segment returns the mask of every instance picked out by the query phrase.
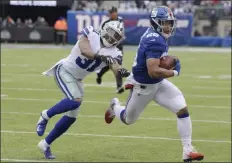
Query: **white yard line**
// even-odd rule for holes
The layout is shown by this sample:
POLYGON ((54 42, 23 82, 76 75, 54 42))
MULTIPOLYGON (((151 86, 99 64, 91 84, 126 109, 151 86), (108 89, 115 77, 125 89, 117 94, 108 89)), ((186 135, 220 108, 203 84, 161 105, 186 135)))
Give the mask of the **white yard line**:
MULTIPOLYGON (((217 76, 205 75, 198 75, 200 74, 196 75, 192 74, 193 75, 182 75, 180 76, 188 79, 191 78, 195 79, 195 81, 196 81, 200 80, 198 81, 213 83, 223 81, 230 81, 231 77, 231 75, 226 75, 226 74, 222 76, 222 75, 217 76), (213 81, 210 79, 213 79, 217 81, 213 81)), ((21 76, 36 77, 45 77, 45 76, 39 73, 37 74, 31 74, 15 73, 1 73, 1 76, 7 75, 14 76, 21 76)))
MULTIPOLYGON (((176 121, 176 119, 167 118, 163 118, 149 117, 140 117, 138 118, 144 120, 163 121, 176 121)), ((10 114, 25 115, 30 115, 39 116, 39 113, 23 112, 14 112, 10 111, 4 112, 6 111, 1 111, 1 114, 10 114)), ((210 123, 216 123, 227 124, 231 124, 231 122, 227 121, 223 121, 207 120, 194 120, 192 119, 193 122, 197 122, 210 123)), ((104 119, 104 116, 98 115, 85 115, 79 114, 78 117, 91 118, 97 118, 104 119)))
MULTIPOLYGON (((31 67, 35 67, 35 65, 25 64, 1 64, 1 67, 27 67, 25 68, 31 67)), ((42 65, 36 65, 36 67, 42 67, 42 65)), ((44 67, 44 66, 43 65, 43 67, 44 67)))
MULTIPOLYGON (((66 133, 63 135, 72 136, 84 136, 97 137, 101 137, 118 138, 122 138, 135 139, 139 139, 156 140, 161 140, 176 141, 180 141, 181 139, 174 138, 160 137, 144 136, 127 135, 110 135, 98 134, 82 133, 66 133)), ((196 142, 200 142, 217 143, 230 143, 231 145, 231 141, 223 140, 210 140, 196 139, 191 141, 196 142)), ((1 130, 1 133, 16 134, 35 134, 35 132, 21 131, 13 131, 1 130)), ((48 134, 47 132, 44 134, 48 134)))
POLYGON ((213 90, 230 90, 231 92, 231 87, 217 87, 203 86, 193 86, 192 88, 196 89, 200 89, 213 90))
MULTIPOLYGON (((5 158, 1 158, 1 161, 5 161, 16 162, 61 162, 61 161, 52 161, 54 160, 49 161, 45 160, 46 159, 42 160, 31 160, 19 159, 15 159, 5 158)), ((62 163, 63 162, 65 161, 62 161, 62 163)))
MULTIPOLYGON (((28 91, 46 91, 59 92, 59 89, 51 89, 35 88, 5 88, 3 87, 0 89, 5 90, 3 89, 8 90, 12 90, 23 91, 21 90, 28 91)), ((230 94, 229 96, 219 95, 211 95, 205 94, 207 95, 197 94, 184 94, 184 96, 193 97, 200 98, 204 97, 205 98, 231 98, 230 94)), ((93 91, 89 90, 85 90, 85 92, 92 93, 107 93, 112 94, 115 92, 109 91, 95 90, 93 91)), ((93 85, 92 84, 88 85, 90 84, 84 84, 84 87, 88 87, 93 85)), ((111 87, 109 86, 108 86, 104 84, 105 87, 111 87)), ((97 85, 96 86, 97 88, 97 85)))
POLYGON ((216 98, 217 99, 219 98, 226 99, 224 98, 228 99, 226 98, 230 99, 231 99, 231 98, 230 94, 229 96, 217 95, 207 95, 193 94, 184 94, 184 96, 189 97, 205 98, 216 98))
MULTIPOLYGON (((38 67, 42 68, 42 67, 46 69, 47 66, 47 69, 48 68, 52 66, 52 62, 50 65, 48 62, 46 66, 44 65, 38 64, 23 63, 21 64, 16 63, 12 64, 14 63, 10 64, 2 63, 1 65, 0 63, 1 67, 11 67, 26 68, 26 69, 30 68, 34 68, 38 67)), ((214 75, 209 74, 207 75, 202 75, 202 72, 195 72, 195 74, 181 74, 181 76, 188 77, 200 77, 204 78, 204 76, 208 76, 208 78, 213 78, 216 76, 214 75)), ((226 70, 230 71, 230 67, 218 67, 214 69, 217 70, 222 70, 220 71, 226 70)), ((227 74, 223 75, 223 74, 218 77, 223 78, 231 78, 231 74, 227 74)), ((204 70, 212 70, 208 67, 205 67, 204 70)), ((182 61, 187 61, 191 59, 185 59, 182 61)), ((193 58, 193 59, 190 60, 197 60, 193 58)))
POLYGON ((221 79, 231 79, 231 75, 219 75, 218 78, 221 79))
MULTIPOLYGON (((40 88, 36 87, 38 88, 29 88, 27 87, 23 88, 5 87, 1 87, 1 89, 10 90, 18 90, 22 91, 20 90, 29 91, 53 91, 57 92, 61 91, 58 89, 54 89, 40 88)), ((191 87, 181 87, 181 89, 184 88, 198 89, 215 90, 231 90, 231 88, 229 87, 218 87, 202 86, 193 86, 191 87)), ((115 85, 115 83, 104 83, 104 85, 93 84, 85 83, 84 82, 84 87, 100 87, 113 88, 117 87, 115 85)), ((109 91, 99 91, 102 92, 111 92, 109 91)), ((96 91, 98 91, 97 89, 96 91)))
MULTIPOLYGON (((45 99, 29 98, 12 98, 8 97, 4 98, 4 97, 0 100, 4 101, 2 100, 10 100, 25 101, 31 101, 46 102, 56 102, 60 99, 45 99)), ((196 108, 213 108, 222 109, 226 109, 230 110, 232 108, 228 106, 214 106, 198 105, 188 105, 189 107, 196 108)), ((103 104, 109 104, 109 102, 103 101, 93 101, 85 100, 82 102, 88 103, 103 104)), ((156 104, 155 104, 151 104, 155 106, 160 106, 156 104)), ((122 104, 126 102, 121 102, 122 104)))
POLYGON ((1 97, 7 97, 9 95, 3 94, 1 94, 1 97))
POLYGON ((44 75, 37 73, 39 74, 29 74, 15 73, 1 73, 1 76, 5 75, 16 76, 29 76, 40 77, 44 77, 44 75))
MULTIPOLYGON (((2 43, 1 46, 2 50, 20 49, 24 49, 22 50, 29 49, 66 49, 71 49, 74 45, 57 46, 52 44, 45 44, 47 45, 41 44, 25 44, 19 43, 21 44, 2 43)), ((171 47, 169 48, 169 52, 184 52, 182 51, 189 52, 209 52, 216 55, 223 53, 231 53, 231 48, 225 48, 219 47, 221 48, 207 47, 192 47, 186 46, 188 47, 171 47)), ((125 51, 133 51, 137 50, 137 45, 124 45, 125 51)), ((187 52, 186 54, 188 54, 187 52)))
POLYGON ((7 80, 9 79, 5 80, 7 79, 3 79, 2 78, 1 83, 12 83, 14 81, 12 80, 7 80))

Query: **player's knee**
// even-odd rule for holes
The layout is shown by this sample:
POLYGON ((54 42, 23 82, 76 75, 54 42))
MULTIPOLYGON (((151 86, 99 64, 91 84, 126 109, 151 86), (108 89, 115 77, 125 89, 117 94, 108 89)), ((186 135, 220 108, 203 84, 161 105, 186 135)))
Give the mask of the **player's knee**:
POLYGON ((65 130, 63 129, 67 130, 76 120, 76 118, 71 117, 64 115, 61 119, 61 120, 56 123, 55 128, 59 130, 62 129, 60 130, 65 130), (60 122, 63 121, 65 122, 65 127, 64 125, 60 125, 60 122))
POLYGON ((80 103, 82 102, 82 99, 80 98, 74 98, 73 100, 80 103))
POLYGON ((75 104, 76 108, 74 110, 80 107, 81 103, 82 103, 82 99, 80 98, 76 98, 72 100, 76 103, 75 104))
POLYGON ((78 115, 79 111, 78 107, 77 109, 72 110, 65 113, 65 115, 71 118, 75 118, 76 119, 78 115))
POLYGON ((130 125, 136 122, 136 119, 130 119, 126 118, 125 123, 125 124, 130 125))
POLYGON ((136 117, 132 117, 126 116, 125 119, 125 124, 130 125, 136 122, 137 118, 136 117))
POLYGON ((68 105, 70 106, 67 106, 71 109, 69 110, 74 110, 78 108, 79 108, 80 104, 81 106, 82 99, 80 98, 75 98, 71 100, 69 98, 68 105))
POLYGON ((124 124, 129 125, 133 124, 136 120, 136 119, 132 117, 128 117, 126 113, 126 109, 124 109, 120 114, 120 118, 121 120, 124 124))
POLYGON ((176 114, 178 118, 182 118, 189 117, 188 109, 187 106, 179 110, 176 114))

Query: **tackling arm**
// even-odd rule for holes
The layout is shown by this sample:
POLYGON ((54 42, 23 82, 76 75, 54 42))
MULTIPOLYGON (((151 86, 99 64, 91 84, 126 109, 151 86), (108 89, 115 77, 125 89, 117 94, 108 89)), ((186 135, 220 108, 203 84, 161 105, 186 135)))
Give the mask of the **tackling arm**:
MULTIPOLYGON (((153 42, 149 42, 150 46, 148 46, 148 50, 145 53, 146 59, 146 63, 148 71, 149 76, 152 78, 167 78, 180 75, 179 74, 180 65, 178 68, 179 68, 177 72, 174 68, 174 70, 169 70, 159 67, 160 63, 160 57, 166 49, 166 46, 163 44, 159 42, 159 40, 158 39, 156 43, 155 41, 152 45, 151 43, 153 42)), ((177 65, 178 64, 174 65, 177 66, 177 65)))
POLYGON ((119 62, 116 62, 116 63, 109 66, 111 70, 112 70, 115 75, 119 74, 118 73, 118 71, 121 67, 122 66, 117 63, 119 62))
POLYGON ((82 36, 79 41, 79 47, 82 55, 90 59, 99 59, 104 62, 106 63, 106 65, 114 64, 116 62, 115 59, 114 59, 110 56, 104 56, 99 54, 98 52, 94 54, 94 53, 91 48, 91 46, 88 39, 86 37, 82 36))
POLYGON ((91 48, 89 41, 86 37, 82 36, 81 35, 79 42, 79 47, 82 55, 90 59, 95 59, 95 55, 91 48))
POLYGON ((116 60, 116 63, 109 66, 111 70, 112 70, 115 75, 120 75, 122 77, 127 77, 131 74, 130 73, 127 69, 123 68, 121 65, 120 66, 116 60))

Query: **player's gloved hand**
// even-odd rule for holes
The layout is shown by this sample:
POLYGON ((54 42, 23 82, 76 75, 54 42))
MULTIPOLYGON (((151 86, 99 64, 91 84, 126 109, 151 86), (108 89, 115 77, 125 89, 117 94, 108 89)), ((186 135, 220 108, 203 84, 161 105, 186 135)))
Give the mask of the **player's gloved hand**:
POLYGON ((174 74, 174 76, 179 76, 180 72, 181 66, 180 62, 178 58, 173 59, 175 60, 175 67, 173 68, 174 74))
POLYGON ((118 71, 122 78, 123 77, 127 77, 131 74, 130 73, 127 69, 123 68, 119 68, 121 69, 118 69, 118 71))
POLYGON ((101 60, 107 64, 105 65, 110 65, 118 63, 116 62, 118 61, 114 58, 110 56, 102 56, 101 60))
POLYGON ((117 63, 116 59, 112 58, 114 57, 109 56, 105 56, 97 54, 95 54, 94 57, 94 59, 99 59, 104 62, 106 63, 106 65, 116 64, 117 63))

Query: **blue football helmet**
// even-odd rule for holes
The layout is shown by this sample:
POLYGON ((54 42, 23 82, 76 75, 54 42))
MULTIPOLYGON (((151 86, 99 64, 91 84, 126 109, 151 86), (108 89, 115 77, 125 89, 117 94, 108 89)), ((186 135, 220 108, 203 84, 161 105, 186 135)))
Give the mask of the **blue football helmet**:
POLYGON ((176 25, 176 19, 170 8, 169 8, 165 6, 159 6, 161 7, 157 7, 152 10, 150 16, 150 23, 151 27, 166 38, 166 39, 173 35, 175 33, 176 25))

